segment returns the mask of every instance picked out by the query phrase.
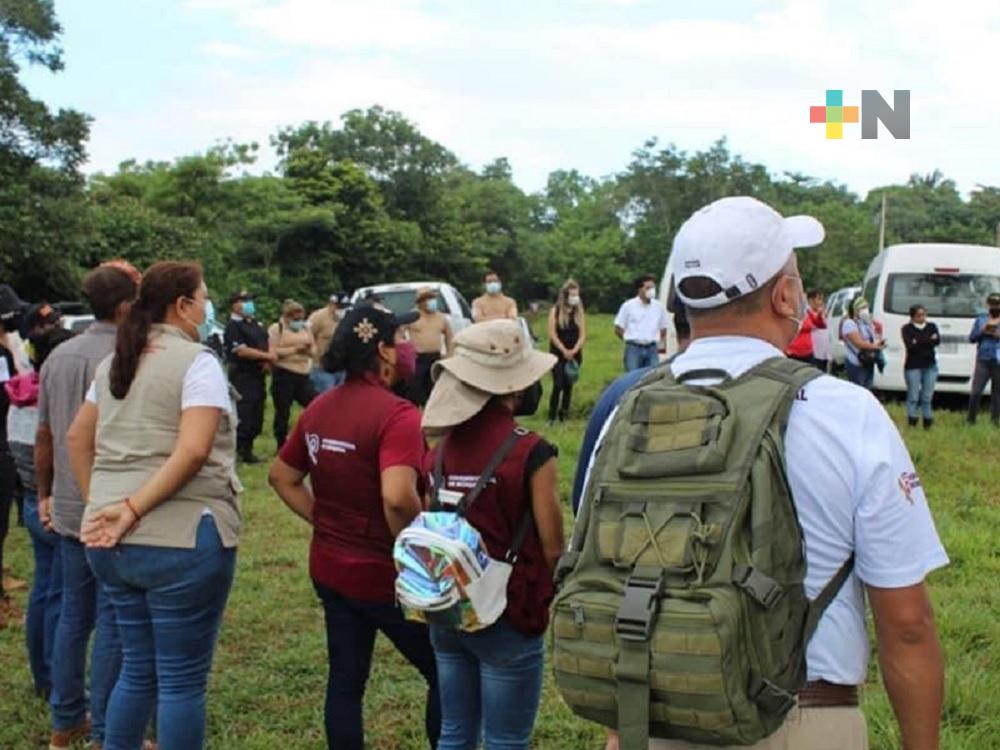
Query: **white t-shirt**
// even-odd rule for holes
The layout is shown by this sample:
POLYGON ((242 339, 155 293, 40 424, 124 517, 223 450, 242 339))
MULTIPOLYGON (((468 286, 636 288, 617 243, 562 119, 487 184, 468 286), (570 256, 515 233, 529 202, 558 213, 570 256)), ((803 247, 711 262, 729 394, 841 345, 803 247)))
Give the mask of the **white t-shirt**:
POLYGON ((844 340, 845 346, 845 355, 847 360, 852 364, 856 366, 860 366, 860 361, 858 355, 858 351, 854 344, 848 338, 849 334, 856 332, 860 334, 863 339, 873 343, 876 337, 874 330, 868 323, 862 320, 856 320, 848 318, 843 321, 841 329, 841 334, 844 340))
MULTIPOLYGON (((865 623, 864 584, 882 588, 901 588, 921 583, 928 573, 949 563, 938 535, 922 488, 906 448, 891 419, 871 393, 845 381, 823 375, 808 384, 791 408, 785 442, 788 479, 805 539, 807 570, 805 585, 807 596, 814 599, 854 550, 854 572, 824 614, 807 649, 808 679, 855 685, 865 682, 870 651, 865 623)), ((675 375, 699 369, 724 369, 734 379, 766 359, 783 354, 763 340, 744 337, 715 337, 696 340, 670 366, 675 375)), ((709 384, 713 381, 694 380, 694 384, 709 384)))
POLYGON ((625 341, 646 344, 659 342, 660 338, 660 332, 668 328, 668 320, 666 311, 662 304, 657 300, 646 303, 635 297, 622 304, 614 320, 614 325, 624 331, 623 337, 625 341))
MULTIPOLYGON (((182 401, 181 410, 197 407, 215 407, 228 412, 233 408, 227 381, 218 358, 212 352, 202 351, 196 357, 186 372, 182 388, 182 401)), ((87 402, 97 404, 95 383, 91 383, 86 395, 87 402)))

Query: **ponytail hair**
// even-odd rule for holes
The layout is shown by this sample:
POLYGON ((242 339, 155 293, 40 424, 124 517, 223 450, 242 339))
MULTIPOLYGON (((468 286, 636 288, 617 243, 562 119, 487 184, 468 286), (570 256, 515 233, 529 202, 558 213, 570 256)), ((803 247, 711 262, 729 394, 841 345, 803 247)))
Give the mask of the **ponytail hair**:
POLYGON ((118 329, 110 372, 110 391, 115 398, 121 400, 127 396, 138 369, 140 358, 147 346, 152 325, 164 322, 168 311, 178 298, 193 297, 202 283, 203 277, 200 263, 167 261, 154 264, 143 275, 137 299, 118 329))

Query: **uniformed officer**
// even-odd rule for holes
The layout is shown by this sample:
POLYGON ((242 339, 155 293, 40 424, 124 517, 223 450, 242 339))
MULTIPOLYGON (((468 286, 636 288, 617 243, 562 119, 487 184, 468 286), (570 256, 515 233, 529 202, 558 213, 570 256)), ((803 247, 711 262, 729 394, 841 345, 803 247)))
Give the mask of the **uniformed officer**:
POLYGON ((269 351, 267 331, 255 319, 255 306, 253 297, 247 290, 241 290, 230 296, 231 315, 225 330, 224 339, 230 381, 240 395, 237 405, 238 418, 237 437, 237 456, 245 463, 259 463, 260 459, 253 454, 253 442, 262 430, 266 395, 265 380, 267 371, 277 357, 269 351))

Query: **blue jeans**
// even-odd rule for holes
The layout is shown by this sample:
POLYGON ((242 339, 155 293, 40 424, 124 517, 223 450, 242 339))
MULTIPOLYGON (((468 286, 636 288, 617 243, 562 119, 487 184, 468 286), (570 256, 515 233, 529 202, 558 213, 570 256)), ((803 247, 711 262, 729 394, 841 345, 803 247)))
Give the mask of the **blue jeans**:
POLYGON ((917 369, 904 369, 904 375, 907 387, 906 410, 909 418, 915 419, 922 414, 924 420, 933 419, 932 400, 938 372, 936 365, 927 368, 917 369))
POLYGON ((486 629, 475 633, 465 633, 438 626, 431 626, 431 638, 435 651, 439 675, 443 718, 441 739, 437 750, 475 750, 482 733, 485 750, 528 750, 540 701, 544 663, 543 636, 524 636, 502 620, 486 629))
POLYGON ((325 707, 325 724, 328 746, 331 750, 364 750, 364 740, 362 706, 376 634, 380 630, 407 660, 420 671, 428 685, 425 714, 425 729, 431 748, 437 747, 441 728, 441 710, 435 661, 426 626, 406 621, 401 612, 394 604, 362 601, 342 596, 335 591, 314 581, 314 586, 324 608, 328 648, 329 670, 325 707))
POLYGON ((874 365, 856 365, 845 359, 845 365, 849 381, 869 390, 873 389, 874 375, 874 365))
POLYGON ((103 740, 107 700, 118 678, 121 661, 121 646, 113 609, 104 588, 96 579, 87 560, 85 548, 76 538, 61 535, 59 541, 62 575, 62 592, 60 612, 52 650, 50 707, 54 729, 63 730, 79 727, 86 719, 88 702, 85 687, 87 647, 92 631, 94 636, 90 662, 90 691, 91 737, 96 743, 103 740))
POLYGON ((345 376, 345 372, 330 373, 321 368, 313 368, 310 372, 310 379, 317 395, 340 385, 344 382, 345 376))
POLYGON ((96 573, 106 588, 115 608, 123 644, 122 673, 109 702, 103 750, 135 750, 141 746, 146 726, 157 708, 157 738, 160 750, 198 750, 204 746, 206 718, 206 689, 218 632, 235 571, 236 548, 223 548, 213 517, 206 513, 199 523, 195 549, 123 544, 111 549, 88 549, 88 556, 96 573))
POLYGON ((62 579, 59 534, 45 529, 39 517, 37 493, 24 491, 24 521, 31 539, 34 559, 34 572, 26 619, 26 642, 30 667, 36 692, 45 696, 52 690, 51 674, 52 654, 61 603, 62 579))
POLYGON ((624 358, 624 363, 625 371, 628 372, 642 368, 655 366, 659 361, 657 344, 642 345, 626 342, 624 358))

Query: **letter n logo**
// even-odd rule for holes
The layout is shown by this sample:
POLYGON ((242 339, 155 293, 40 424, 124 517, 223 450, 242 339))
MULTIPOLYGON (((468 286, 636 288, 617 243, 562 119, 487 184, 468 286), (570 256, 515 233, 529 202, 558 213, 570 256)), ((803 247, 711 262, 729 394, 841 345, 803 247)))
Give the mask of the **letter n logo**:
POLYGON ((877 90, 862 90, 861 105, 862 139, 878 139, 878 121, 897 139, 910 139, 910 90, 893 90, 893 107, 889 105, 877 90))

